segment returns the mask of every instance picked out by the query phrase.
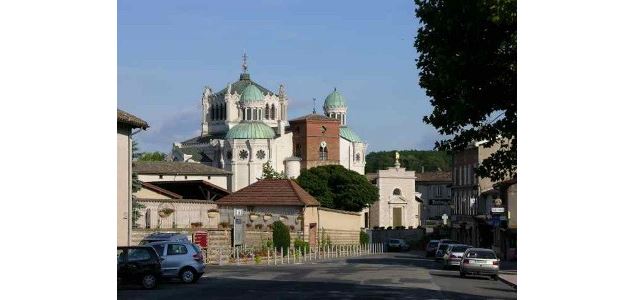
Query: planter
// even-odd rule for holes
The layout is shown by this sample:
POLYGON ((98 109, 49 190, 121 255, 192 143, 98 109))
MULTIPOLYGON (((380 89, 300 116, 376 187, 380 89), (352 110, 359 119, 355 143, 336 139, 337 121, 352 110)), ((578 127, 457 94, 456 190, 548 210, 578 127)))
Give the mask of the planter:
POLYGON ((249 220, 252 222, 256 221, 260 216, 257 214, 250 214, 249 216, 249 220))
POLYGON ((191 222, 191 227, 194 228, 198 228, 202 227, 202 222, 193 222, 192 224, 191 222))
POLYGON ((263 216, 263 220, 266 222, 269 222, 267 221, 271 220, 272 216, 271 214, 267 214, 263 216))
POLYGON ((165 218, 171 215, 174 211, 173 209, 169 208, 166 208, 159 210, 159 212, 158 212, 160 217, 165 218))
POLYGON ((288 221, 288 220, 287 216, 282 215, 282 216, 279 217, 279 220, 284 223, 284 222, 288 221))
POLYGON ((296 224, 300 224, 303 220, 303 217, 302 216, 298 216, 295 221, 296 224))
POLYGON ((207 211, 207 215, 209 218, 213 218, 217 216, 219 212, 219 210, 217 209, 210 209, 207 211))

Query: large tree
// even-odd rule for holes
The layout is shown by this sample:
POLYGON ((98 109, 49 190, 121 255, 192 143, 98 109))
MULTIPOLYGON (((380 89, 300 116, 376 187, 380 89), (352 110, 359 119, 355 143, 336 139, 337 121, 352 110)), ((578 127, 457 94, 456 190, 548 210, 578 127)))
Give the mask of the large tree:
POLYGON ((371 184, 364 175, 346 169, 340 165, 328 165, 311 168, 307 170, 302 170, 300 175, 297 179, 298 184, 318 200, 323 207, 359 212, 379 199, 379 195, 377 187, 371 184))
POLYGON ((165 161, 167 156, 167 154, 157 151, 153 152, 144 152, 139 154, 138 159, 140 161, 165 161))
POLYGON ((425 89, 433 107, 432 113, 424 117, 423 121, 434 126, 441 134, 451 136, 451 138, 437 142, 436 149, 458 151, 465 149, 474 142, 487 141, 483 146, 488 147, 501 142, 501 148, 483 161, 476 171, 479 176, 499 180, 516 174, 516 129, 517 119, 516 96, 516 0, 415 0, 417 16, 422 24, 415 41, 415 46, 419 54, 417 65, 420 71, 420 86, 425 89))

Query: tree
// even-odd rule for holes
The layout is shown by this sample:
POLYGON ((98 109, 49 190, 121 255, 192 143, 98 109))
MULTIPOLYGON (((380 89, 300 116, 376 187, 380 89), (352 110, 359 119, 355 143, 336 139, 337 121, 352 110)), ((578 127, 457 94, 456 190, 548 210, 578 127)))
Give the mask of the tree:
POLYGON ((263 171, 261 179, 285 179, 288 177, 283 173, 285 172, 278 172, 274 170, 269 161, 263 165, 263 171))
POLYGON ((513 176, 516 172, 516 129, 517 119, 516 96, 516 0, 477 0, 471 1, 449 0, 415 0, 417 16, 422 24, 414 44, 419 54, 417 61, 421 87, 426 89, 426 93, 431 99, 433 110, 431 114, 422 118, 425 123, 433 125, 441 134, 454 136, 436 143, 435 148, 450 151, 461 151, 474 142, 487 141, 483 146, 488 147, 501 142, 501 148, 483 161, 476 171, 477 175, 490 178, 494 181, 513 176))
MULTIPOLYGON (((406 150, 398 150, 400 154, 400 163, 402 167, 412 171, 421 172, 422 167, 427 171, 437 171, 439 170, 446 171, 450 170, 451 158, 446 152, 440 151, 406 150)), ((379 170, 385 169, 389 167, 393 167, 395 163, 395 150, 390 151, 369 152, 366 156, 366 160, 365 173, 375 173, 379 170)))
POLYGON ((275 221, 272 225, 273 231, 273 244, 276 250, 282 248, 285 250, 290 247, 290 236, 289 229, 283 222, 279 221, 275 221))
POLYGON ((157 151, 153 152, 146 152, 140 153, 139 158, 138 156, 138 161, 165 161, 167 154, 157 151))
POLYGON ((355 172, 346 169, 340 165, 328 165, 311 168, 307 170, 302 170, 300 175, 297 179, 298 184, 319 201, 322 207, 358 212, 370 205, 379 199, 379 195, 377 187, 371 184, 366 177, 355 172))
MULTIPOLYGON (((137 201, 136 196, 132 195, 131 197, 132 207, 131 215, 132 225, 133 229, 137 227, 137 221, 141 216, 140 211, 146 207, 137 201)), ((132 174, 132 194, 138 191, 141 189, 142 183, 138 178, 138 174, 134 171, 132 174)), ((133 159, 139 157, 140 155, 138 152, 138 146, 137 142, 133 139, 131 147, 131 154, 133 159)))
POLYGON ((369 235, 365 232, 362 230, 360 230, 360 243, 361 245, 365 245, 369 243, 369 235))

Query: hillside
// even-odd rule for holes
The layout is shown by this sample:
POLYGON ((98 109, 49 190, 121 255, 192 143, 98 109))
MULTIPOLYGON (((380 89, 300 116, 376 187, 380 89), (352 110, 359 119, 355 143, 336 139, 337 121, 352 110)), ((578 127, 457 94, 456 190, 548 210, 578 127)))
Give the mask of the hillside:
MULTIPOLYGON (((401 167, 405 167, 407 170, 421 172, 422 166, 429 171, 440 169, 448 172, 451 168, 451 156, 445 152, 439 151, 409 150, 399 150, 401 167)), ((395 154, 395 150, 391 151, 387 151, 371 152, 366 155, 366 165, 365 169, 366 173, 375 173, 379 170, 394 166, 395 154)))

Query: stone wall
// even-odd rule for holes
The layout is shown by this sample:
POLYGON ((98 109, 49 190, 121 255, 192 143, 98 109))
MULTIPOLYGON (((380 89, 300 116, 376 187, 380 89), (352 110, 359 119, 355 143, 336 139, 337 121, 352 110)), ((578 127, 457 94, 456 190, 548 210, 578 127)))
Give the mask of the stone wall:
POLYGON ((325 239, 330 240, 332 245, 346 245, 359 244, 359 238, 360 230, 348 230, 326 229, 320 229, 318 236, 321 243, 325 239))

